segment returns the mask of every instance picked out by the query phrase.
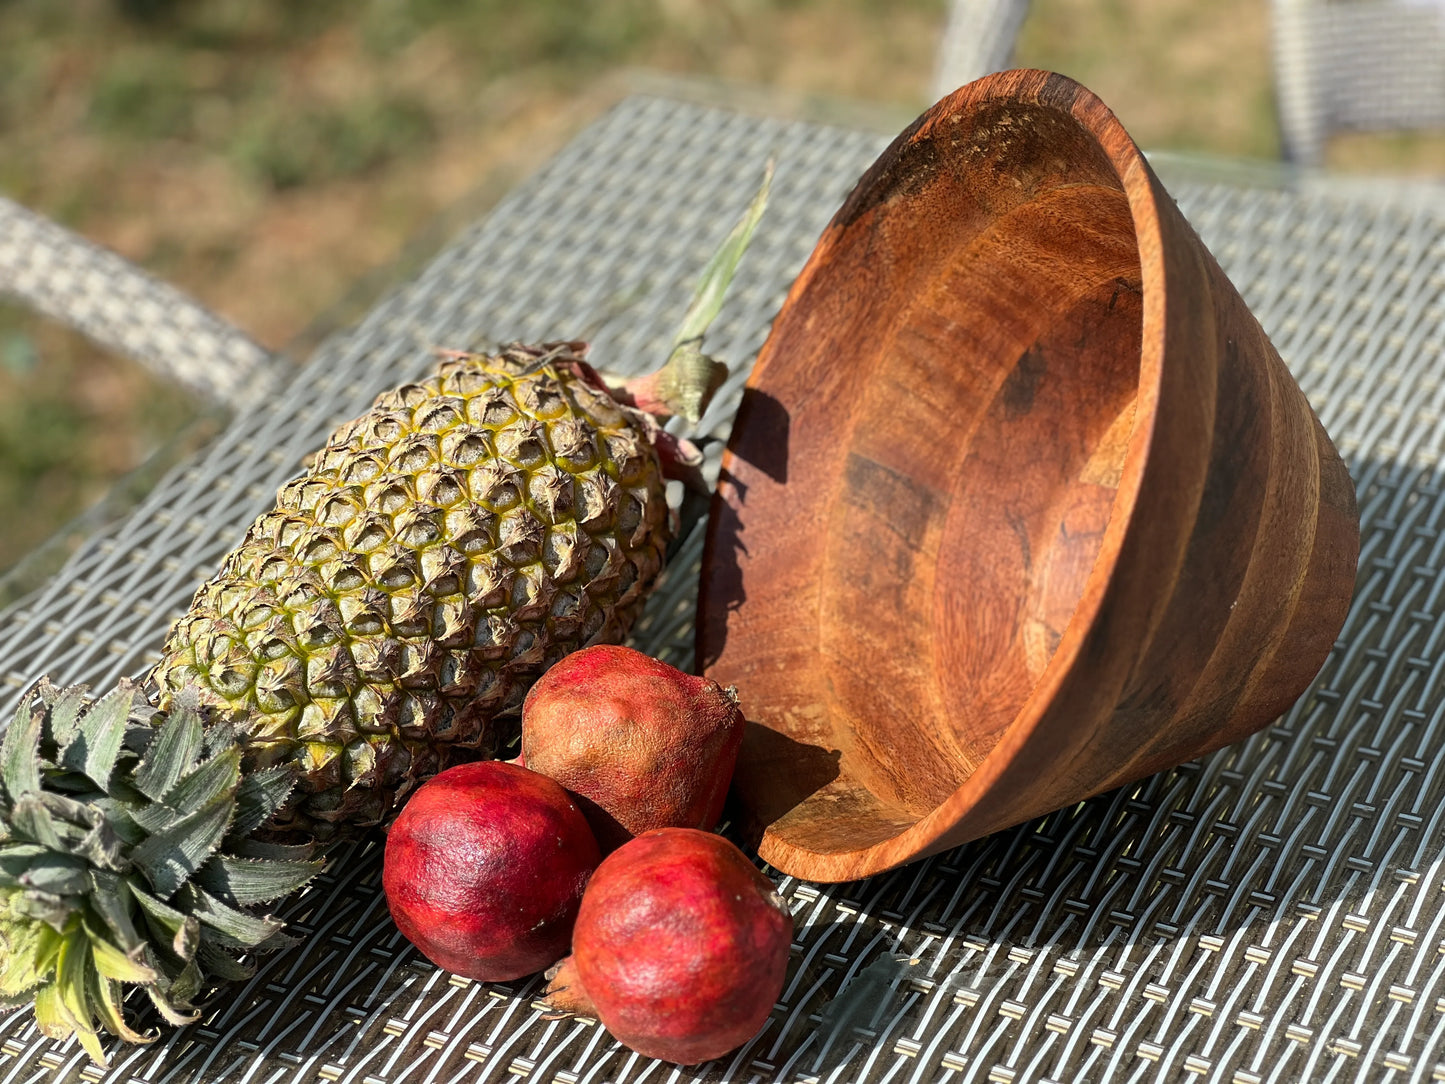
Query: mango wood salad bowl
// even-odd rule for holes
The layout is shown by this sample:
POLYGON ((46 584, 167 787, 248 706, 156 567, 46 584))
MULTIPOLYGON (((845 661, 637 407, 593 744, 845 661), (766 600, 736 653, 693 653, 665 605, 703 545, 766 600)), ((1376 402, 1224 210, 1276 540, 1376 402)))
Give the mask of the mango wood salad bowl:
POLYGON ((743 816, 760 832, 759 854, 786 874, 834 882, 872 874, 1067 805, 1236 741, 1272 721, 1302 694, 1322 665, 1348 612, 1359 545, 1354 488, 1340 456, 1257 322, 1105 104, 1058 74, 1014 70, 974 82, 935 105, 886 150, 843 203, 793 287, 752 374, 730 441, 709 529, 698 620, 699 665, 718 681, 739 686, 750 725, 734 786, 743 816))

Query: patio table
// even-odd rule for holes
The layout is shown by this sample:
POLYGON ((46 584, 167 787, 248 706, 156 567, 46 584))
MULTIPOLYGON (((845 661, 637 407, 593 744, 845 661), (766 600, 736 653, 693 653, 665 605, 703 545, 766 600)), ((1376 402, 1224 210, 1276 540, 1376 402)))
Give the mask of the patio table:
MULTIPOLYGON (((825 885, 778 877, 797 920, 792 963, 781 999, 761 1035, 733 1056, 679 1069, 630 1054, 590 1019, 547 1019, 537 978, 491 985, 444 974, 421 957, 390 924, 381 890, 378 838, 347 846, 316 881, 279 908, 300 942, 262 960, 254 980, 220 995, 200 1022, 143 1047, 118 1048, 109 1071, 92 1067, 76 1043, 46 1040, 27 1009, 0 1013, 0 1081, 281 1082, 609 1081, 962 1082, 1445 1080, 1445 288, 1445 199, 1437 188, 1335 183, 1315 176, 1157 156, 1155 168, 1269 332, 1346 459, 1358 487, 1364 537, 1355 599, 1345 628, 1316 682, 1279 723, 1214 755, 865 882, 825 885)), ((353 325, 328 337, 279 394, 240 411, 207 447, 163 477, 128 516, 90 536, 54 578, 0 614, 1 711, 39 674, 101 686, 144 670, 193 591, 336 424, 363 411, 379 391, 429 370, 435 347, 574 336, 593 326, 594 357, 603 368, 638 372, 663 356, 699 268, 749 198, 767 158, 778 160, 773 201, 708 343, 734 370, 702 426, 724 439, 750 363, 825 222, 889 137, 873 131, 758 115, 661 96, 626 98, 353 325)), ((638 647, 688 667, 703 524, 681 546, 633 639, 638 647)))

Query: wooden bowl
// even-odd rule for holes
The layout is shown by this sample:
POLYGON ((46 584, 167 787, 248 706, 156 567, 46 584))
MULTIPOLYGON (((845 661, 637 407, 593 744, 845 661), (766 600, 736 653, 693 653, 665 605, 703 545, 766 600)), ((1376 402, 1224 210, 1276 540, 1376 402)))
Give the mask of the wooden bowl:
POLYGON ((768 863, 802 878, 832 882, 869 875, 1072 803, 1235 741, 1273 720, 1302 693, 1323 663, 1347 613, 1358 550, 1358 520, 1351 478, 1310 407, 1258 324, 1111 112, 1088 91, 1060 75, 1018 70, 983 78, 936 104, 887 149, 846 200, 795 283, 756 365, 735 424, 713 508, 699 609, 699 664, 713 679, 738 686, 750 724, 736 779, 736 796, 768 863))

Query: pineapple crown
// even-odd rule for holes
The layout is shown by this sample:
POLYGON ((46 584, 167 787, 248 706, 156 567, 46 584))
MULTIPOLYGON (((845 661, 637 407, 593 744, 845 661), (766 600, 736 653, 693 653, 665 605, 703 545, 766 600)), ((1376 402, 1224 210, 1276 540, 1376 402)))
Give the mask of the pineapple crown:
POLYGON ((44 679, 25 696, 0 745, 0 1001, 11 1007, 33 1002, 38 1025, 51 1038, 75 1034, 93 1061, 105 1064, 100 1029, 132 1042, 150 1041, 126 1024, 120 1003, 127 985, 140 986, 166 1021, 179 1025, 197 1019, 196 997, 221 981, 245 978, 253 972, 243 955, 285 945, 280 920, 257 912, 258 907, 301 887, 319 868, 311 845, 279 846, 250 838, 284 803, 293 786, 293 771, 285 767, 245 773, 237 734, 228 726, 208 725, 194 703, 182 696, 165 716, 152 709, 135 684, 126 681, 97 701, 82 686, 58 688, 44 679))

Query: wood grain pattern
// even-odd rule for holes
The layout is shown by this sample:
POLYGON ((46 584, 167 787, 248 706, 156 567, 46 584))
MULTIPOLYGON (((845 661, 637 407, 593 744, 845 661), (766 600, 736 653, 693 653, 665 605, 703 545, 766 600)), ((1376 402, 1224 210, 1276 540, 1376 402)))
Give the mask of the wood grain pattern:
POLYGON ((1349 473, 1265 335, 1110 111, 1088 91, 1058 75, 1023 70, 988 76, 943 100, 900 136, 858 183, 799 276, 759 358, 734 427, 710 524, 699 610, 699 663, 713 679, 739 686, 750 722, 734 790, 765 859, 787 873, 825 882, 863 877, 1051 810, 1235 741, 1278 717, 1317 673, 1346 616, 1358 552, 1358 521, 1349 473))

